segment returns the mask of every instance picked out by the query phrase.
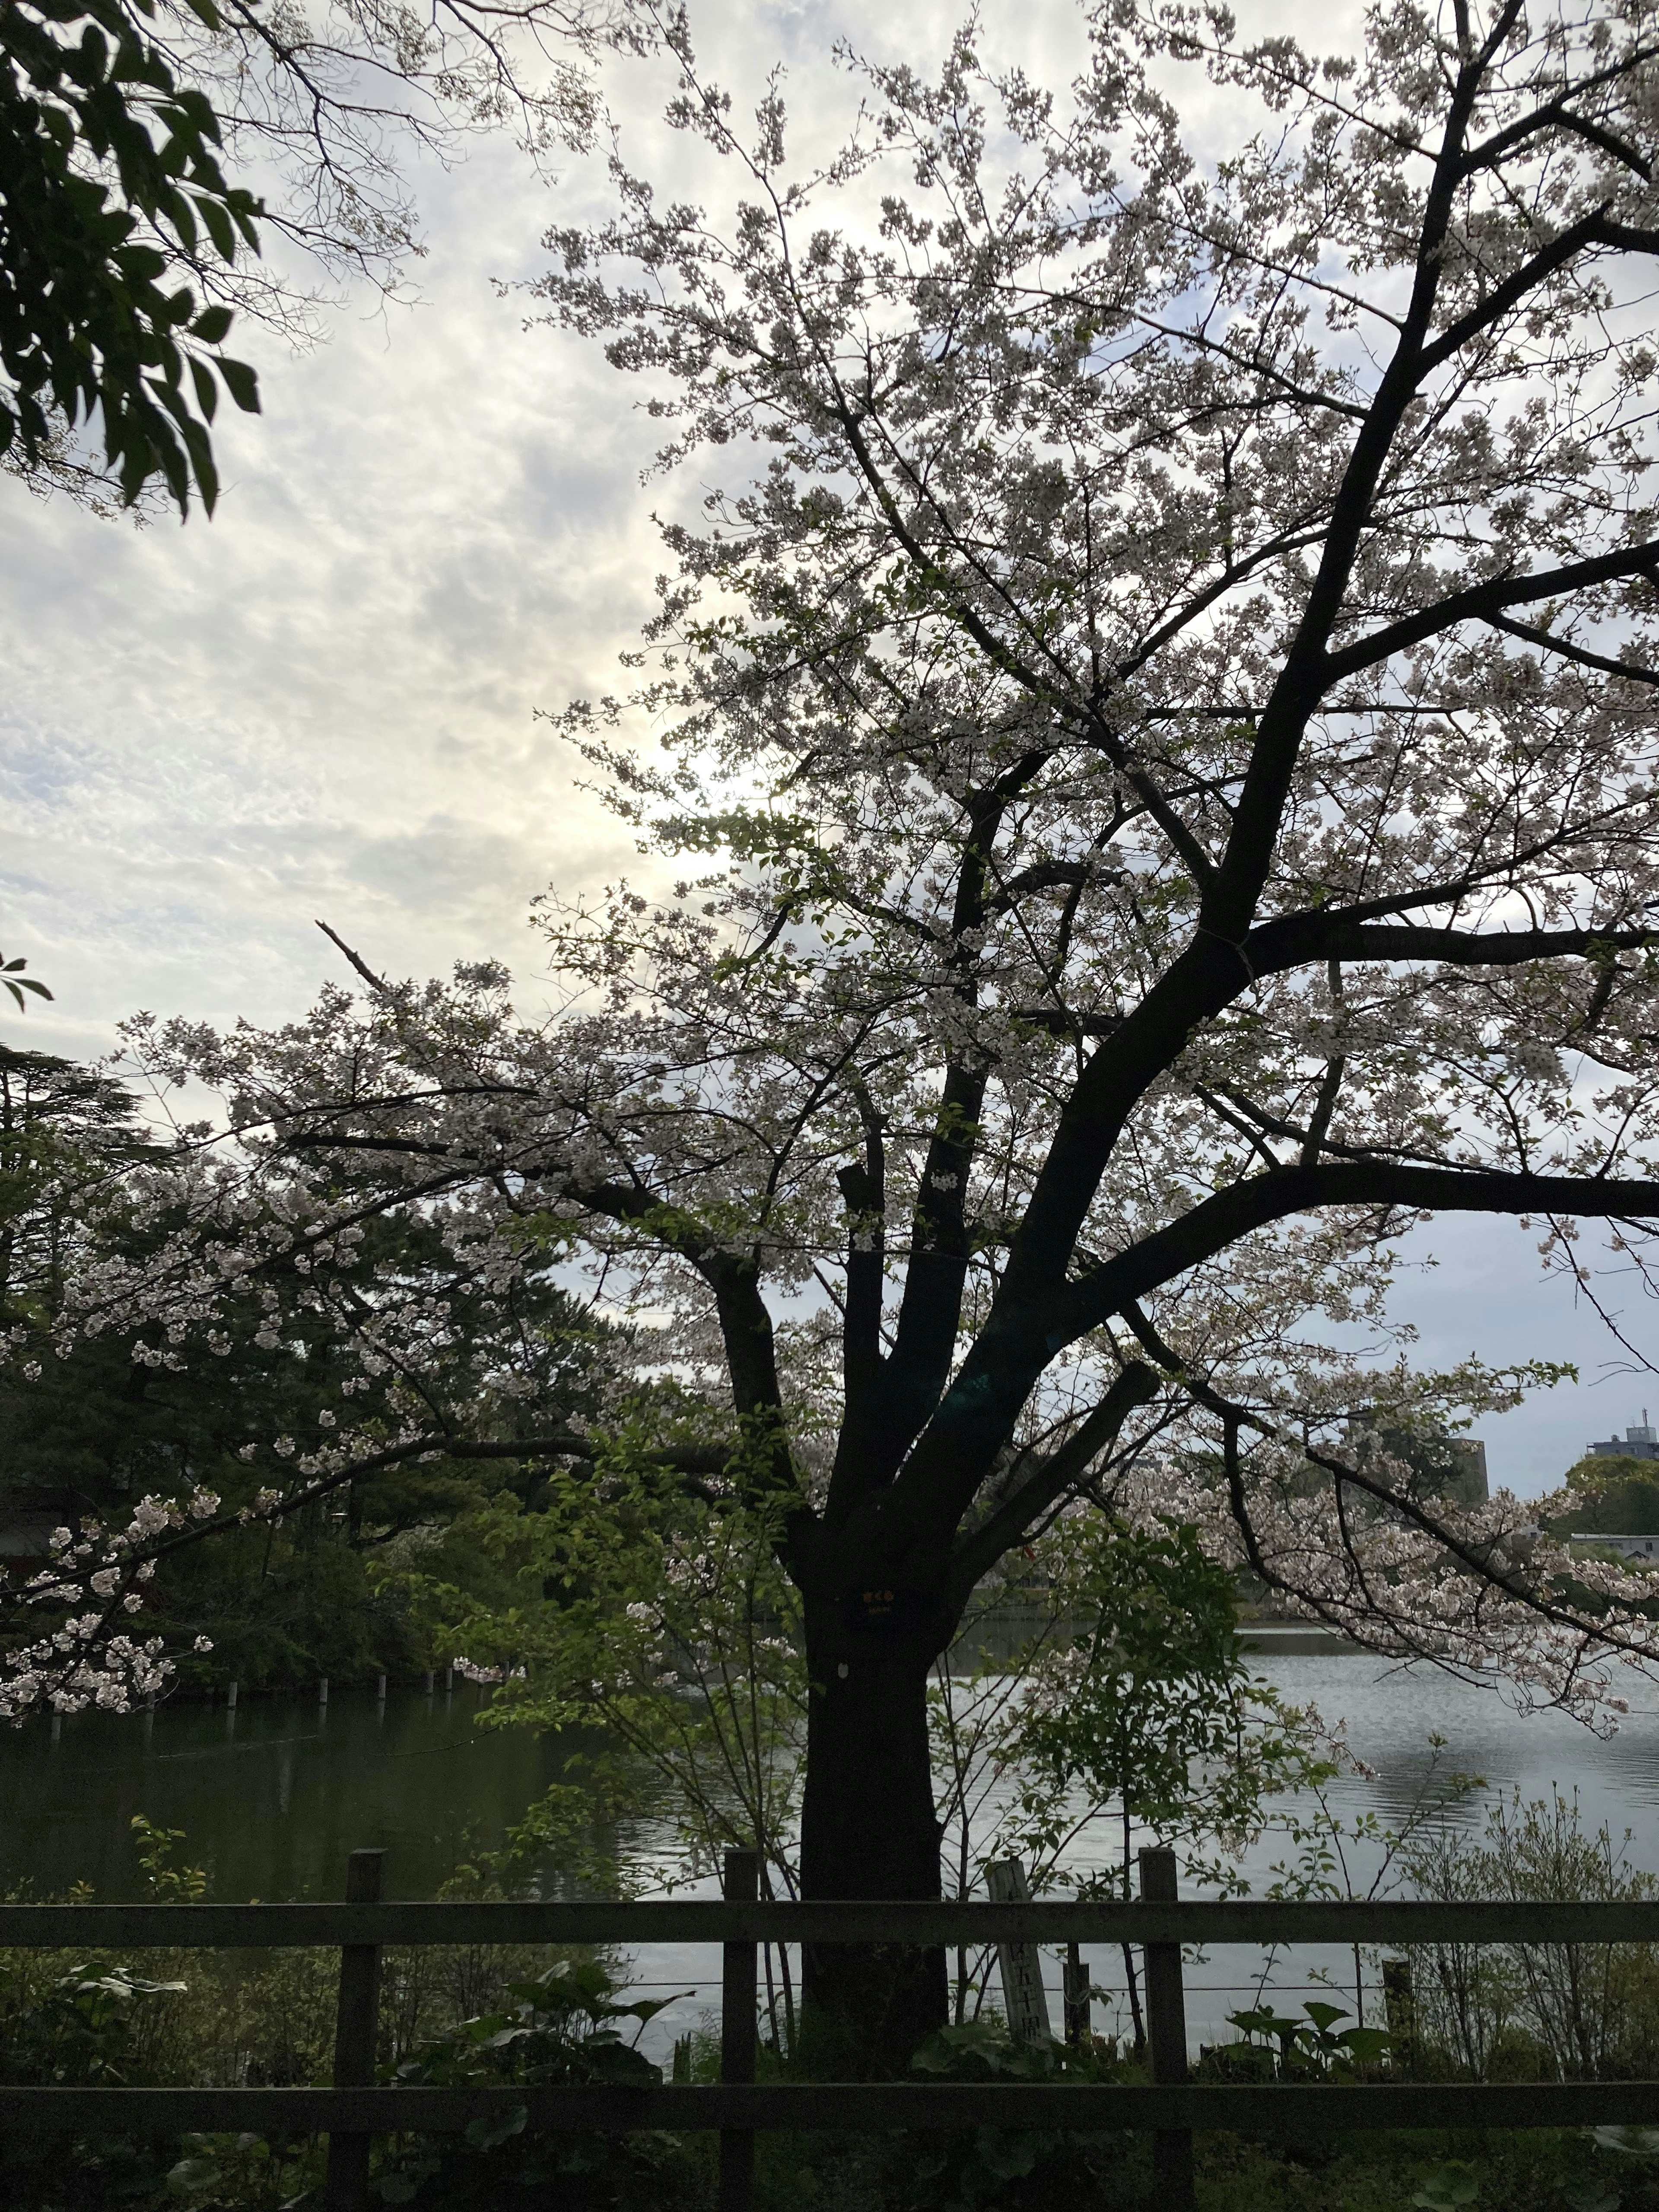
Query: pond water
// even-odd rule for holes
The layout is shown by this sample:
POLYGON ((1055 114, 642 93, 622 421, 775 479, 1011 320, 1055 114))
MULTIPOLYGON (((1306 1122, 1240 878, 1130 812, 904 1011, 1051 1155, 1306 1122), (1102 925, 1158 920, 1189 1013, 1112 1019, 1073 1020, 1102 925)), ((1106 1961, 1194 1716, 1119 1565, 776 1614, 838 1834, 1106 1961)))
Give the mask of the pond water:
MULTIPOLYGON (((492 1847, 562 1768, 564 1753, 526 1730, 477 1728, 489 1692, 458 1681, 453 1692, 335 1692, 325 1711, 312 1696, 245 1699, 238 1711, 176 1702, 146 1716, 72 1716, 54 1737, 44 1721, 0 1736, 0 1888, 58 1894, 78 1880, 112 1901, 143 1894, 130 1824, 135 1814, 186 1833, 185 1857, 207 1868, 218 1899, 338 1897, 349 1849, 385 1845, 389 1894, 425 1898, 477 1849, 492 1847)), ((1340 1781, 1332 1796, 1346 1816, 1373 1808, 1385 1825, 1405 1817, 1419 1794, 1436 1734, 1445 1740, 1439 1766, 1483 1777, 1486 1789, 1452 1816, 1474 1827, 1494 1794, 1576 1794, 1587 1826, 1632 1832, 1632 1861, 1659 1872, 1659 1689, 1632 1679, 1632 1711, 1608 1741, 1557 1713, 1522 1715, 1498 1692, 1351 1653, 1271 1654, 1255 1662, 1291 1700, 1316 1705, 1328 1723, 1346 1720, 1350 1745, 1371 1771, 1340 1781)), ((709 1949, 645 1948, 633 1957, 635 1984, 691 1992, 654 2026, 653 2047, 688 2024, 718 1990, 718 1957, 709 1949)), ((1189 1974, 1189 2023, 1194 2036, 1211 2034, 1253 1987, 1254 1961, 1224 1950, 1189 1974)), ((1310 1972, 1347 1972, 1345 1959, 1308 1952, 1280 1963, 1271 1986, 1304 1993, 1310 1972)), ((1246 1869, 1259 1889, 1283 1838, 1265 1842, 1246 1869)), ((1091 1960, 1103 1989, 1121 1982, 1119 1960, 1104 1952, 1091 1960)))
POLYGON ((206 1868, 216 1899, 283 1900, 341 1896, 345 1858, 353 1847, 385 1846, 388 1893, 401 1898, 428 1898, 473 1850, 500 1845, 507 1828, 562 1771, 565 1754, 529 1730, 483 1731, 475 1724, 489 1693, 459 1680, 453 1692, 333 1692, 325 1708, 313 1694, 242 1699, 237 1711, 179 1701, 130 1717, 90 1711, 65 1718, 56 1735, 45 1721, 0 1735, 0 1888, 52 1893, 84 1881, 105 1900, 140 1899, 144 1893, 131 1824, 135 1814, 185 1833, 183 1859, 206 1868))

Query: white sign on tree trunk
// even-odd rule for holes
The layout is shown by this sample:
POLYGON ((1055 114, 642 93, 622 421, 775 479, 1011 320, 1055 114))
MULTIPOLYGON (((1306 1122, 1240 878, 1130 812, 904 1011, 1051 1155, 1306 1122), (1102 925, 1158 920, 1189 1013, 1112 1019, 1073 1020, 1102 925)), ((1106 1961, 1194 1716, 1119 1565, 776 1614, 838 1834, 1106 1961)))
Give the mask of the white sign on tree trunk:
MULTIPOLYGON (((1011 2033, 1017 2041, 1036 2042, 1053 2038, 1037 1946, 1030 1942, 1012 1942, 998 1946, 1006 2017, 1011 2033)), ((993 1902, 1030 1902, 1030 1891, 1023 1863, 1017 1857, 992 1863, 987 1869, 988 1887, 993 1902)))

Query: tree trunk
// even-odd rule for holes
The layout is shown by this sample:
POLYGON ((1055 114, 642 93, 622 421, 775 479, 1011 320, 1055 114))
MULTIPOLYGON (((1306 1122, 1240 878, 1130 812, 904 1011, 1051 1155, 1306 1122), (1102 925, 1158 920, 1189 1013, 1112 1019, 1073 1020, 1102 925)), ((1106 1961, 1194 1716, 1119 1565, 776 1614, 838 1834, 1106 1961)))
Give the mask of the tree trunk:
MULTIPOLYGON (((940 1826, 933 1808, 926 1693, 937 1638, 913 1632, 888 1633, 877 1625, 848 1631, 845 1607, 817 1607, 808 1602, 807 1645, 811 1681, 802 1832, 802 1887, 805 1899, 932 1899, 940 1896, 940 1826)), ((803 1960, 803 2040, 813 2070, 853 2079, 902 2074, 915 2048, 948 2021, 945 1948, 893 1945, 806 1947, 803 1960)))

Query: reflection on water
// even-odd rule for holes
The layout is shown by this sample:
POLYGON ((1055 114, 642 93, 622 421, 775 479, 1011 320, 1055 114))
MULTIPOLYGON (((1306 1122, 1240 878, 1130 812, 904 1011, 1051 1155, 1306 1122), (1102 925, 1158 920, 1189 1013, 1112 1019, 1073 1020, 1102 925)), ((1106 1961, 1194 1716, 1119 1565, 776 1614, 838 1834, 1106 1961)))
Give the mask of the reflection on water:
MULTIPOLYGON (((1431 1668, 1396 1668, 1364 1655, 1322 1657, 1276 1656, 1261 1662, 1261 1669, 1292 1703, 1314 1705, 1328 1723, 1345 1719, 1349 1746, 1374 1773, 1344 1784, 1337 1795, 1345 1806, 1374 1808, 1385 1824, 1405 1817, 1419 1792, 1431 1755, 1428 1740, 1436 1734, 1446 1740, 1440 1769, 1483 1777, 1487 1797, 1518 1787, 1523 1797, 1576 1791, 1589 1826, 1606 1821, 1616 1838, 1632 1830, 1632 1857, 1659 1870, 1659 1686, 1631 1672, 1616 1686, 1632 1708, 1609 1740, 1558 1711, 1521 1713, 1502 1691, 1452 1680, 1431 1668)), ((1479 1801, 1465 1805, 1460 1818, 1479 1824, 1479 1801)))
POLYGON ((0 1887, 57 1893, 80 1880, 112 1901, 143 1893, 130 1826, 134 1814, 186 1832, 185 1858, 207 1868, 215 1897, 277 1900, 341 1895, 345 1857, 353 1847, 386 1845, 389 1893, 406 1898, 429 1897, 464 1857, 501 1844, 507 1829, 562 1771, 563 1755, 528 1730, 480 1731, 474 1724, 484 1693, 459 1683, 453 1694, 336 1692, 327 1709, 302 1696, 245 1699, 237 1711, 181 1703, 134 1717, 89 1712, 65 1718, 56 1741, 44 1721, 0 1735, 0 1887))

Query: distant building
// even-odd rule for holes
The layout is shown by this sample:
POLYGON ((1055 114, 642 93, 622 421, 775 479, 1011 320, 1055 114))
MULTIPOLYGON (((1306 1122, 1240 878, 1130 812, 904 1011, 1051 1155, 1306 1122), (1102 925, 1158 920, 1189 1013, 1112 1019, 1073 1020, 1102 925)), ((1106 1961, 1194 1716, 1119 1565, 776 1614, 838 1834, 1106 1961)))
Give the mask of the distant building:
POLYGON ((1627 1428, 1625 1438, 1592 1442, 1588 1447, 1588 1455, 1620 1456, 1644 1460, 1659 1460, 1659 1432, 1648 1424, 1648 1413, 1644 1407, 1641 1425, 1627 1428))
POLYGON ((1613 1549, 1627 1559, 1650 1560, 1659 1565, 1659 1535, 1577 1531, 1570 1538, 1571 1544, 1595 1546, 1613 1549))
POLYGON ((1410 1431, 1389 1426, 1373 1427, 1358 1423, 1351 1425, 1350 1434, 1358 1443, 1369 1431, 1390 1457, 1403 1462, 1410 1472, 1410 1487, 1423 1498, 1438 1498, 1468 1509, 1486 1503, 1490 1494, 1485 1444, 1477 1439, 1450 1437, 1441 1431, 1410 1431))

